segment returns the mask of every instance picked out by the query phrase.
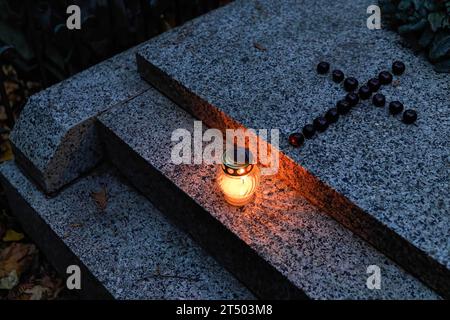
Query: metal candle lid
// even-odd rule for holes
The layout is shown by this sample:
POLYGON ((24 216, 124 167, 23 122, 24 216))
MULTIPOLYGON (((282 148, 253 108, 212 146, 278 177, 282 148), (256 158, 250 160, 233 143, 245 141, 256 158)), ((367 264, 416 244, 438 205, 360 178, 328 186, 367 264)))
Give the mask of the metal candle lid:
POLYGON ((222 168, 225 173, 229 175, 236 176, 242 176, 248 174, 252 170, 254 166, 253 161, 253 156, 249 149, 245 148, 234 147, 234 148, 229 149, 223 154, 222 161, 222 168))

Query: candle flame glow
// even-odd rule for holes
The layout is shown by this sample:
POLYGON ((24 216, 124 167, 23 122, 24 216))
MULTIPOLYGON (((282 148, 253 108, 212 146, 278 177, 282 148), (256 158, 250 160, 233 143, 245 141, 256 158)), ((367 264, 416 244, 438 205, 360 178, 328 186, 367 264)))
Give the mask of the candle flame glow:
MULTIPOLYGON (((227 202, 235 206, 242 206, 248 203, 252 198, 256 190, 259 183, 259 175, 258 168, 255 166, 249 174, 241 176, 233 176, 225 174, 222 170, 219 171, 218 180, 219 187, 222 191, 227 202)), ((244 174, 246 172, 242 169, 244 174)))

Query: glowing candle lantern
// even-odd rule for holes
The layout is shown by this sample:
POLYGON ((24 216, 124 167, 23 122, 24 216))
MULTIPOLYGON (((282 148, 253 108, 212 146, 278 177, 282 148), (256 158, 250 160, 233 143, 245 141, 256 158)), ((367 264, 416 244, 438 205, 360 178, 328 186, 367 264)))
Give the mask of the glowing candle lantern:
POLYGON ((259 185, 260 175, 259 169, 256 164, 252 163, 252 155, 248 149, 234 148, 225 152, 222 159, 222 165, 218 168, 217 182, 227 202, 234 206, 243 206, 251 201, 259 185))

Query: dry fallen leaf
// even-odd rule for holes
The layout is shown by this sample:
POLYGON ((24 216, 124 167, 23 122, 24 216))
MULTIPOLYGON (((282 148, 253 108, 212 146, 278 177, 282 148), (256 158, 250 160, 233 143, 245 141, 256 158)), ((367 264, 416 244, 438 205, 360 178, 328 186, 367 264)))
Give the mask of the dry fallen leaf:
POLYGON ((4 235, 2 239, 5 242, 15 242, 20 241, 24 239, 24 234, 19 232, 17 232, 11 229, 8 229, 4 235))
POLYGON ((108 199, 106 187, 103 187, 101 191, 91 193, 91 196, 95 202, 99 210, 103 212, 104 211, 106 210, 108 199))
POLYGON ((12 94, 16 91, 20 89, 20 88, 19 84, 12 82, 8 81, 4 83, 5 89, 5 90, 8 96, 12 94))
POLYGON ((30 295, 29 300, 39 300, 48 299, 51 293, 51 291, 49 288, 41 286, 42 285, 37 285, 29 289, 24 292, 30 295))
POLYGON ((27 283, 23 284, 20 284, 11 289, 8 293, 7 299, 10 300, 29 300, 31 296, 27 294, 26 291, 33 287, 33 284, 27 283))
POLYGON ((255 48, 261 51, 267 51, 267 48, 266 48, 260 44, 255 42, 254 45, 255 48))
POLYGON ((0 120, 2 121, 6 121, 4 120, 8 119, 8 116, 7 116, 5 107, 2 105, 0 105, 0 120))
POLYGON ((12 300, 52 300, 57 298, 59 294, 63 289, 63 283, 61 279, 53 278, 47 275, 43 275, 42 279, 29 279, 29 282, 22 283, 16 286, 10 290, 8 294, 7 299, 12 300))
POLYGON ((0 276, 0 289, 4 289, 9 290, 15 287, 19 282, 19 277, 16 271, 17 270, 13 270, 7 274, 3 275, 5 276, 0 276))
POLYGON ((7 230, 5 225, 0 221, 0 238, 3 238, 4 234, 5 236, 6 230, 7 230))
POLYGON ((0 289, 11 289, 18 284, 21 274, 26 271, 30 267, 33 260, 37 253, 36 247, 32 244, 13 243, 3 250, 0 254, 0 289))
POLYGON ((46 275, 41 279, 40 284, 46 287, 51 289, 56 292, 56 291, 60 292, 63 288, 63 282, 61 279, 48 276, 49 275, 46 275))
POLYGON ((1 144, 3 151, 0 156, 0 163, 14 159, 13 158, 13 154, 9 141, 6 141, 1 144))

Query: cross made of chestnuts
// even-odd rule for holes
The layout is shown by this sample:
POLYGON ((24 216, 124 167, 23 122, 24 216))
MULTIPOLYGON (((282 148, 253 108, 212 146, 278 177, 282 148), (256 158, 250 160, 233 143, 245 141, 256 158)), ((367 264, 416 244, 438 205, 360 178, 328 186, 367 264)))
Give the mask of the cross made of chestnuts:
MULTIPOLYGON (((335 107, 328 110, 325 114, 314 119, 312 124, 307 124, 303 127, 302 132, 294 132, 289 137, 289 143, 295 147, 299 147, 303 145, 306 139, 310 139, 317 133, 323 132, 332 124, 338 121, 339 117, 347 114, 358 104, 360 100, 367 100, 372 98, 372 104, 377 107, 385 107, 386 103, 386 98, 382 93, 378 92, 382 86, 391 84, 393 80, 393 75, 400 76, 405 72, 406 68, 404 63, 400 61, 395 61, 392 65, 392 73, 388 71, 381 71, 378 76, 371 79, 365 84, 360 87, 357 78, 351 77, 345 78, 345 74, 340 70, 332 70, 331 75, 332 80, 336 83, 343 83, 343 87, 347 94, 344 99, 338 101, 335 107)), ((404 105, 399 101, 393 101, 389 103, 389 110, 390 114, 395 116, 403 112, 402 121, 406 124, 413 124, 417 119, 417 114, 415 110, 409 109, 404 111, 404 105)), ((327 62, 320 62, 317 66, 317 73, 321 75, 329 74, 330 69, 330 64, 327 62)))

